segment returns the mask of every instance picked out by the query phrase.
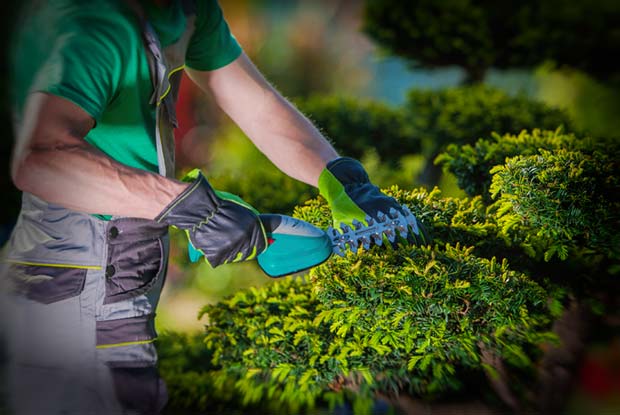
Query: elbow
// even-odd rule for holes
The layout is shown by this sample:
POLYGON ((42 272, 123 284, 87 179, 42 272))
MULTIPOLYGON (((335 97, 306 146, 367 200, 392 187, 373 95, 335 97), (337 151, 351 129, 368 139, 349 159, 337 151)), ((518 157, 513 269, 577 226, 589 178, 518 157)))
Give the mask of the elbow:
POLYGON ((25 163, 22 161, 14 161, 11 166, 11 178, 14 185, 17 188, 21 191, 27 191, 26 189, 28 185, 28 181, 26 176, 26 172, 25 163))
POLYGON ((33 189, 33 180, 32 171, 36 169, 36 161, 30 152, 29 152, 21 157, 14 159, 11 164, 11 178, 14 186, 23 192, 31 192, 33 189))

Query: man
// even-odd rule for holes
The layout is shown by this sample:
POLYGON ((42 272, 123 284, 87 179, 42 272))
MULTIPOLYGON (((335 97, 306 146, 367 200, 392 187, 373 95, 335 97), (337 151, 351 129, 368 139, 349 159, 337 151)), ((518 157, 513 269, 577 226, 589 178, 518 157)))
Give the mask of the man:
POLYGON ((186 230, 190 242, 212 266, 254 258, 268 247, 264 227, 255 211, 239 199, 213 190, 201 173, 189 184, 174 179, 173 130, 176 123, 174 100, 181 70, 206 92, 285 174, 318 187, 331 205, 335 222, 345 223, 400 206, 373 186, 358 161, 340 157, 314 126, 264 80, 232 36, 216 1, 60 0, 30 4, 15 40, 13 79, 17 138, 11 169, 15 185, 24 192, 21 214, 8 246, 1 277, 12 286, 7 300, 11 398, 15 414, 83 414, 158 413, 166 399, 165 387, 156 375, 153 320, 167 265, 169 224, 186 230))

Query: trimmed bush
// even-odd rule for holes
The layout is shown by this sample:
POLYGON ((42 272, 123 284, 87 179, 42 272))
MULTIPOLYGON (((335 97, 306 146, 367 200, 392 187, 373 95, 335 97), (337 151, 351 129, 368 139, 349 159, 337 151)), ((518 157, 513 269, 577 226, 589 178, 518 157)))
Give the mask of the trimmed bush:
MULTIPOLYGON (((505 164, 494 168, 491 190, 497 201, 487 207, 480 197, 458 199, 441 197, 440 191, 402 190, 394 186, 384 191, 412 209, 435 238, 434 246, 418 247, 407 245, 373 247, 361 253, 332 258, 302 278, 288 278, 261 289, 244 290, 221 302, 203 309, 209 318, 205 340, 176 341, 176 345, 161 345, 173 361, 162 365, 163 376, 175 385, 172 406, 204 409, 213 404, 250 407, 273 412, 295 412, 317 406, 334 406, 350 400, 358 413, 368 412, 376 396, 414 396, 429 401, 482 399, 494 406, 493 393, 509 406, 517 400, 526 408, 535 408, 547 398, 536 388, 544 382, 554 358, 563 369, 575 352, 554 349, 577 335, 571 331, 568 339, 550 331, 559 322, 580 324, 579 313, 588 313, 589 306, 572 306, 577 298, 604 308, 595 298, 614 277, 618 261, 619 181, 617 157, 595 151, 590 154, 562 148, 554 151, 540 150, 538 154, 508 158, 505 164), (188 348, 188 357, 176 350, 188 348)), ((331 223, 329 208, 320 197, 296 209, 294 215, 324 228, 331 223)))
POLYGON ((496 209, 497 221, 502 233, 513 240, 525 236, 519 244, 533 256, 543 256, 545 262, 556 256, 565 261, 569 256, 599 254, 611 259, 620 260, 620 235, 617 228, 620 223, 620 164, 617 157, 596 151, 590 154, 564 149, 558 149, 553 151, 540 150, 539 154, 526 156, 522 155, 506 159, 506 163, 490 169, 493 177, 490 189, 492 197, 499 199, 491 208, 496 209))
POLYGON ((358 399, 372 399, 375 392, 404 391, 417 395, 434 396, 460 388, 467 376, 483 376, 484 365, 480 358, 480 347, 492 349, 514 367, 527 368, 538 352, 534 346, 550 338, 547 332, 550 321, 547 292, 522 274, 510 270, 507 263, 477 258, 466 248, 449 246, 432 249, 400 248, 398 254, 383 251, 331 261, 311 276, 313 285, 290 282, 260 290, 239 293, 231 299, 205 309, 211 319, 205 343, 213 354, 212 364, 223 369, 245 404, 274 402, 294 412, 300 407, 313 407, 317 401, 337 403, 340 398, 335 393, 345 387, 354 388, 358 399))
POLYGON ((569 116, 563 111, 524 97, 512 97, 497 89, 480 85, 452 88, 438 91, 428 91, 414 90, 410 91, 404 108, 396 109, 375 101, 333 96, 317 96, 297 102, 298 107, 307 115, 333 140, 336 148, 344 154, 358 159, 372 152, 376 153, 381 161, 393 167, 397 167, 403 155, 421 153, 427 158, 427 166, 420 180, 427 185, 437 185, 441 171, 433 166, 433 159, 450 143, 473 143, 476 139, 489 136, 495 131, 503 133, 517 133, 525 129, 539 128, 554 129, 561 125, 570 129, 572 125, 569 116))
MULTIPOLYGON (((468 390, 470 381, 478 382, 498 370, 481 358, 481 350, 491 350, 510 367, 529 373, 540 354, 537 344, 554 339, 548 332, 553 317, 561 311, 561 292, 538 283, 526 275, 511 268, 506 260, 476 256, 477 248, 463 246, 455 242, 461 240, 488 250, 487 239, 496 233, 497 227, 486 215, 481 200, 441 199, 440 192, 408 191, 393 188, 385 190, 407 205, 434 231, 438 244, 434 247, 374 247, 362 254, 332 259, 309 274, 310 285, 299 279, 287 279, 259 290, 243 291, 216 305, 205 307, 209 322, 203 355, 212 360, 200 367, 188 367, 175 363, 171 376, 180 398, 198 391, 212 398, 193 402, 201 409, 209 402, 225 400, 268 410, 293 412, 318 405, 335 405, 351 399, 358 408, 370 405, 376 393, 403 392, 428 398, 445 396, 468 390), (187 384, 180 374, 181 367, 190 371, 187 384)), ((295 215, 325 228, 329 223, 328 208, 320 198, 296 210, 295 215)), ((187 407, 190 402, 173 400, 171 405, 187 407)))
POLYGON ((460 187, 470 196, 481 195, 486 202, 491 202, 489 190, 492 175, 491 170, 494 166, 503 164, 507 158, 519 155, 527 156, 539 154, 541 150, 555 151, 561 149, 579 151, 589 154, 595 151, 607 151, 618 153, 620 149, 617 140, 581 138, 569 133, 565 133, 562 129, 546 130, 534 129, 530 131, 522 131, 517 134, 505 134, 501 135, 494 133, 488 138, 481 139, 472 144, 459 145, 455 144, 448 145, 444 152, 436 158, 436 163, 442 166, 456 176, 460 187))
POLYGON ((518 133, 525 129, 555 129, 562 125, 570 131, 573 127, 570 118, 566 112, 523 96, 513 97, 498 89, 483 85, 448 88, 437 91, 413 89, 408 93, 406 107, 408 120, 412 125, 414 136, 421 141, 425 155, 430 155, 436 149, 449 144, 459 144, 472 143, 481 138, 485 138, 493 132, 506 133, 518 133))

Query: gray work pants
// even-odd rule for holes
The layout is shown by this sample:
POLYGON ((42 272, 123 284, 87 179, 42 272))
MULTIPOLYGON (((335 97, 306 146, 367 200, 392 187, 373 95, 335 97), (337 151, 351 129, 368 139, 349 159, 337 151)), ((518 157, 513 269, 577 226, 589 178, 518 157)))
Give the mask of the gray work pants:
POLYGON ((107 221, 48 204, 31 195, 25 194, 20 217, 5 252, 0 274, 3 289, 1 310, 4 326, 0 328, 6 335, 8 358, 8 397, 11 410, 15 415, 68 414, 88 415, 157 414, 166 402, 166 389, 156 370, 157 357, 153 341, 156 336, 154 325, 155 312, 167 267, 168 243, 167 226, 148 220, 133 218, 117 218, 107 221))

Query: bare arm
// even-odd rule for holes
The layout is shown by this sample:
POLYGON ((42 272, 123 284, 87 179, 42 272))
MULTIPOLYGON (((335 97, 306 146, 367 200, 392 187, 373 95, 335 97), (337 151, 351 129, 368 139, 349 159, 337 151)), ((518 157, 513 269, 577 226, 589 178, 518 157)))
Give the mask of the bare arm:
POLYGON ((260 150, 282 171, 292 177, 309 184, 317 186, 320 173, 328 162, 338 157, 334 149, 309 120, 271 86, 243 52, 234 62, 222 68, 212 71, 200 71, 187 68, 187 72, 191 79, 203 90, 211 93, 218 104, 247 135, 260 150))
POLYGON ((115 161, 85 141, 84 137, 94 125, 94 120, 78 106, 67 100, 50 94, 33 93, 27 102, 21 130, 17 132, 17 139, 11 167, 12 180, 20 190, 29 192, 49 202, 82 212, 138 217, 152 219, 188 185, 159 175, 129 167, 115 161))

